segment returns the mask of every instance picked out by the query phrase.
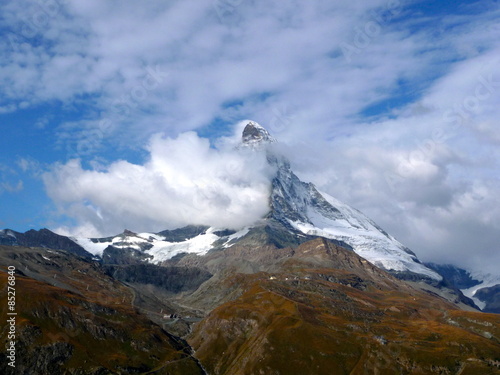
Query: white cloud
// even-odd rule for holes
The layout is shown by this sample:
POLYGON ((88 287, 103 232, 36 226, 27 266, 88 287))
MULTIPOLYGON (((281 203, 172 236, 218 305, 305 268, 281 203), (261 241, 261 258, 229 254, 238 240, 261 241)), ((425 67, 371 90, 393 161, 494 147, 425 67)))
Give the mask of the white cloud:
POLYGON ((114 162, 103 170, 84 170, 79 160, 72 160, 63 165, 56 165, 52 171, 45 174, 44 179, 47 191, 62 213, 76 219, 78 225, 74 228, 59 228, 65 232, 80 233, 85 231, 87 235, 109 235, 119 233, 125 228, 138 231, 156 231, 192 224, 211 225, 222 228, 239 228, 252 223, 265 215, 269 210, 268 201, 271 173, 264 154, 231 148, 219 149, 211 148, 208 140, 200 138, 193 132, 180 134, 175 140, 157 135, 152 138, 148 150, 151 158, 141 166, 124 161, 114 162))
POLYGON ((19 179, 15 185, 8 182, 0 182, 0 194, 4 191, 6 191, 10 193, 17 193, 23 190, 24 186, 23 181, 19 179))
MULTIPOLYGON (((93 106, 98 116, 92 121, 107 119, 122 131, 115 130, 108 136, 142 136, 143 143, 152 134, 159 131, 175 134, 208 124, 217 116, 225 116, 224 103, 237 100, 247 101, 250 97, 271 93, 274 99, 306 113, 311 122, 349 115, 370 97, 370 91, 380 86, 390 86, 410 61, 404 56, 398 56, 397 69, 386 69, 373 63, 370 70, 360 70, 358 65, 347 65, 343 56, 331 57, 332 51, 340 52, 339 45, 344 41, 351 41, 356 32, 355 27, 366 22, 365 15, 369 10, 386 7, 386 1, 356 2, 239 2, 219 19, 217 2, 207 1, 153 1, 145 3, 126 1, 104 5, 99 1, 69 2, 35 28, 33 38, 24 37, 16 15, 24 12, 29 20, 43 11, 38 4, 11 2, 4 6, 14 39, 3 45, 5 68, 0 74, 0 83, 9 88, 7 99, 28 101, 33 104, 55 99, 69 104, 84 97, 88 106, 93 106), (170 75, 152 89, 139 93, 150 66, 157 66, 170 75), (334 105, 326 112, 320 103, 326 100, 334 105), (237 23, 225 23, 229 19, 238 19, 237 23), (124 113, 123 101, 130 110, 124 113)), ((252 117, 258 120, 269 112, 270 108, 254 102, 233 114, 233 118, 252 117)), ((387 30, 379 39, 397 43, 396 35, 387 30)), ((365 60, 363 56, 372 55, 371 62, 378 59, 368 47, 354 63, 365 60)), ((86 129, 91 121, 86 117, 79 126, 86 129)))

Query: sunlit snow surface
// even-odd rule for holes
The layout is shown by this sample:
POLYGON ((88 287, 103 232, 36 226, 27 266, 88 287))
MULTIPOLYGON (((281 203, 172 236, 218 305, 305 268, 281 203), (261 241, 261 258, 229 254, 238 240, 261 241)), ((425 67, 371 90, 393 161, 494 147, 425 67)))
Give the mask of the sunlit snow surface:
POLYGON ((206 254, 212 247, 212 245, 219 237, 213 233, 213 228, 209 228, 205 234, 202 234, 182 242, 170 242, 159 240, 154 241, 153 246, 151 249, 145 251, 145 253, 153 255, 153 262, 155 263, 169 259, 176 255, 183 253, 194 253, 200 255, 206 254))
POLYGON ((441 276, 418 262, 416 257, 412 254, 400 243, 396 239, 382 231, 376 224, 360 212, 341 202, 325 193, 319 192, 325 200, 339 211, 339 217, 334 219, 326 217, 311 206, 307 206, 307 216, 309 223, 289 221, 292 226, 303 233, 310 235, 315 235, 342 241, 350 245, 357 254, 374 264, 387 270, 402 271, 408 271, 425 275, 437 280, 442 280, 441 276))
POLYGON ((222 247, 228 247, 231 242, 245 235, 249 229, 245 228, 229 236, 221 237, 215 234, 218 229, 210 228, 204 233, 181 242, 174 242, 166 241, 164 237, 158 234, 146 233, 131 234, 126 236, 120 235, 114 237, 107 241, 92 239, 81 237, 73 237, 72 240, 81 246, 90 253, 101 258, 105 249, 110 245, 117 248, 131 248, 152 256, 151 262, 156 263, 170 259, 175 256, 182 253, 190 253, 199 255, 203 255, 213 248, 214 243, 222 238, 225 240, 222 247), (151 248, 142 250, 146 245, 151 248))
POLYGON ((71 237, 72 240, 82 247, 88 252, 95 256, 103 257, 102 256, 103 252, 106 247, 112 244, 110 242, 98 243, 94 243, 91 239, 83 237, 71 237))

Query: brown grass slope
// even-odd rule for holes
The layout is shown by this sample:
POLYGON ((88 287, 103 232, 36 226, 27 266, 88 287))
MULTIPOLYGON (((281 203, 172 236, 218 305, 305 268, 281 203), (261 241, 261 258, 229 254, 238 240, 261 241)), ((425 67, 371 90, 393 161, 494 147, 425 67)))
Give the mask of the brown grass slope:
POLYGON ((384 374, 500 374, 500 316, 496 315, 463 311, 443 299, 417 290, 375 267, 351 251, 338 247, 320 238, 299 246, 271 272, 227 274, 219 283, 220 293, 231 293, 236 289, 241 291, 238 297, 217 307, 202 322, 198 323, 188 341, 196 350, 196 355, 209 373, 222 375, 255 374, 329 374, 384 374))

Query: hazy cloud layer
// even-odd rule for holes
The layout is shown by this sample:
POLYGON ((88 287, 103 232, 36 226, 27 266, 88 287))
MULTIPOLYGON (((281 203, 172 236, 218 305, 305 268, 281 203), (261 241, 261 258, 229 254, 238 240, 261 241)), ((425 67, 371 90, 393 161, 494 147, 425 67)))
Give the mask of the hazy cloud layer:
POLYGON ((10 32, 0 42, 0 112, 9 113, 47 103, 59 103, 64 109, 85 108, 80 120, 55 123, 44 118, 34 124, 54 133, 68 155, 88 162, 106 155, 106 147, 142 148, 154 134, 161 133, 149 145, 150 159, 138 166, 119 160, 91 170, 82 168, 77 160, 57 165, 45 177, 47 191, 59 208, 91 233, 145 228, 149 230, 184 223, 188 215, 195 215, 201 222, 215 224, 229 223, 243 211, 252 219, 265 211, 262 204, 249 204, 239 191, 246 191, 257 201, 265 195, 267 176, 257 161, 250 161, 252 175, 242 165, 247 159, 223 148, 219 151, 189 131, 211 129, 246 118, 256 119, 278 138, 300 176, 363 211, 416 252, 421 258, 493 270, 500 264, 499 159, 500 46, 499 5, 497 1, 458 2, 448 14, 425 14, 418 9, 418 1, 260 1, 131 1, 74 0, 54 2, 6 1, 1 6, 4 27, 10 32), (239 167, 229 173, 224 164, 231 157, 239 167), (176 151, 165 155, 161 143, 176 151), (192 150, 194 163, 181 148, 192 150))

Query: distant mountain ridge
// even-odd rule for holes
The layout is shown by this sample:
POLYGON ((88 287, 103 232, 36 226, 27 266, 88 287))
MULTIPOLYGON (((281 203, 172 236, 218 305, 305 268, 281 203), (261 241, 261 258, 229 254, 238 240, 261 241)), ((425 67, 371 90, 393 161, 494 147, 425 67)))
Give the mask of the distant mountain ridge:
POLYGON ((59 249, 68 251, 83 257, 91 257, 88 251, 76 243, 71 239, 65 236, 59 235, 45 228, 40 230, 29 230, 23 233, 18 232, 8 229, 0 230, 0 245, 35 247, 43 247, 53 249, 59 249))

